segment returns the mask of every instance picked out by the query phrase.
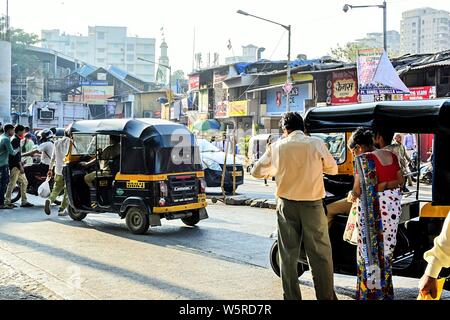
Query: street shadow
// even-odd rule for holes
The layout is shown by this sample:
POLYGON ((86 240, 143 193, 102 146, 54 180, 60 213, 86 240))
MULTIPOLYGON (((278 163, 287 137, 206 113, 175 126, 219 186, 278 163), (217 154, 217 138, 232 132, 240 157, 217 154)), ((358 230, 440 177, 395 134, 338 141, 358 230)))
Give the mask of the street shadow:
POLYGON ((12 301, 29 300, 36 300, 38 301, 47 300, 46 298, 36 293, 30 292, 31 291, 26 291, 21 288, 14 285, 0 285, 0 300, 12 301))
POLYGON ((51 220, 54 223, 61 224, 71 228, 89 228, 109 235, 143 243, 192 253, 216 259, 243 265, 251 265, 261 268, 266 268, 270 267, 269 256, 270 249, 273 243, 269 236, 265 237, 260 236, 228 229, 211 227, 206 224, 194 227, 167 225, 160 227, 150 229, 146 235, 135 235, 130 232, 124 223, 111 221, 86 220, 81 222, 77 222, 64 219, 51 220))
POLYGON ((84 266, 98 270, 107 273, 112 274, 116 277, 125 279, 141 285, 145 285, 172 294, 174 294, 185 299, 203 299, 214 300, 219 299, 208 293, 193 290, 179 286, 173 283, 151 277, 147 275, 105 263, 100 262, 91 258, 85 257, 66 250, 16 236, 11 235, 0 232, 0 236, 1 240, 25 247, 40 252, 69 261, 73 261, 84 266))

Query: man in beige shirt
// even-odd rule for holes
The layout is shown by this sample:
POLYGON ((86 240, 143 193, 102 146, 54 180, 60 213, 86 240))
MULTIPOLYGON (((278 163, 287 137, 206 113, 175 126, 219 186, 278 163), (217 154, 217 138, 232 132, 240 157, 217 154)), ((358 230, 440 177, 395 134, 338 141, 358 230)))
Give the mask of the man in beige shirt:
POLYGON ((434 242, 434 247, 430 251, 426 252, 424 257, 428 264, 427 268, 423 277, 420 282, 419 288, 422 294, 426 295, 431 294, 432 298, 436 299, 437 295, 437 280, 442 269, 450 267, 450 213, 444 223, 443 229, 439 237, 436 238, 434 242))
POLYGON ((336 300, 334 289, 332 252, 323 200, 326 196, 324 184, 324 173, 334 175, 338 174, 338 168, 336 162, 323 141, 319 139, 308 137, 303 133, 305 129, 302 117, 297 113, 288 113, 283 116, 281 123, 284 133, 284 139, 280 140, 273 145, 256 164, 252 171, 254 177, 260 179, 275 177, 277 184, 276 195, 278 199, 277 211, 278 219, 278 234, 281 276, 283 285, 284 298, 288 300, 301 300, 301 293, 298 282, 297 266, 300 255, 301 245, 303 241, 313 277, 318 300, 336 300))

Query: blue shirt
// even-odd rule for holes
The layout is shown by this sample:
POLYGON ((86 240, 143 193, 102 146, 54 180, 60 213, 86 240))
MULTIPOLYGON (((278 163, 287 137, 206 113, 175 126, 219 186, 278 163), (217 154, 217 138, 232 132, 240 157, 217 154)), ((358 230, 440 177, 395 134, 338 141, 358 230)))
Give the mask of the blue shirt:
POLYGON ((414 135, 406 135, 404 141, 405 148, 408 150, 414 150, 416 147, 416 140, 414 135))

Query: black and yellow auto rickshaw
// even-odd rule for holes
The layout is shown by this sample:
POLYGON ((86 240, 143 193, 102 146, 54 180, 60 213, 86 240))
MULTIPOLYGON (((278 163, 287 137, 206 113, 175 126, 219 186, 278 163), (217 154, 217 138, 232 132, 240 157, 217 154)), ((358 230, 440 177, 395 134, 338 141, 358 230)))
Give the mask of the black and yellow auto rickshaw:
POLYGON ((90 213, 116 213, 125 220, 129 229, 133 234, 145 234, 151 226, 161 226, 161 219, 173 220, 180 219, 188 226, 195 226, 200 220, 207 219, 205 184, 198 148, 195 143, 195 139, 185 126, 166 121, 149 119, 80 121, 73 124, 71 130, 73 142, 67 155, 64 170, 69 201, 69 215, 73 220, 81 221, 90 213), (105 158, 105 150, 111 144, 110 140, 120 142, 120 150, 114 158, 105 158), (85 178, 89 173, 94 178, 90 188, 86 183, 85 178), (96 164, 91 169, 87 169, 85 163, 90 161, 96 164))
MULTIPOLYGON (((418 182, 414 192, 404 194, 402 206, 403 210, 399 229, 397 246, 394 255, 394 274, 408 277, 419 278, 424 274, 426 263, 423 258, 424 253, 433 247, 433 241, 441 232, 443 223, 450 210, 450 100, 431 100, 429 101, 394 102, 384 102, 334 107, 322 107, 313 109, 306 115, 305 124, 308 134, 330 141, 326 136, 331 136, 336 143, 329 146, 339 165, 339 176, 325 176, 325 185, 328 196, 324 201, 326 206, 346 198, 353 186, 353 156, 347 147, 347 142, 353 131, 360 127, 368 129, 389 129, 394 132, 419 134, 434 134, 434 143, 433 182, 427 198, 426 189, 418 182)), ((330 232, 335 270, 338 273, 356 275, 356 247, 344 241, 343 236, 349 212, 343 212, 334 219, 330 232)), ((274 271, 279 275, 278 246, 275 242, 270 254, 270 260, 274 271)), ((307 268, 306 257, 300 257, 298 268, 300 276, 307 268)), ((420 171, 420 160, 416 171, 420 171)))

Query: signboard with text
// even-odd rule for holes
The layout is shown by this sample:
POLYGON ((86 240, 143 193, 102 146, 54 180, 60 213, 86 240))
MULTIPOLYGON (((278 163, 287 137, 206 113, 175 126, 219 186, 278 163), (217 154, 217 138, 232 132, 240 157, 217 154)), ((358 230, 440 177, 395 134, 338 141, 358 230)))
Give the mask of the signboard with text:
POLYGON ((338 72, 332 72, 332 90, 331 105, 340 105, 358 103, 357 77, 356 72, 354 71, 342 71, 338 72))
MULTIPOLYGON (((306 84, 294 85, 290 94, 289 99, 290 111, 302 113, 305 112, 305 100, 311 99, 311 88, 312 84, 308 83, 304 83, 306 84)), ((267 108, 266 115, 271 116, 279 116, 283 115, 286 111, 286 96, 284 92, 282 87, 278 88, 267 90, 267 108)))
POLYGON ((229 102, 228 105, 228 110, 227 115, 228 113, 228 117, 243 117, 248 115, 248 101, 246 100, 240 100, 242 101, 237 101, 229 102))
POLYGON ((375 48, 373 49, 358 50, 357 68, 358 72, 358 93, 362 95, 398 94, 405 93, 406 87, 399 77, 396 71, 384 50, 375 48))
POLYGON ((200 87, 200 77, 199 75, 189 76, 189 90, 198 90, 200 87))
POLYGON ((69 102, 80 102, 92 105, 105 105, 108 99, 114 96, 114 86, 82 86, 82 95, 71 96, 67 97, 69 102))
POLYGON ((214 108, 214 117, 217 118, 225 118, 228 116, 227 107, 227 103, 228 102, 224 101, 216 104, 214 108))
POLYGON ((437 95, 435 86, 425 86, 421 87, 415 87, 409 88, 410 92, 410 94, 406 94, 394 95, 392 96, 392 100, 401 101, 424 100, 435 99, 437 95))

